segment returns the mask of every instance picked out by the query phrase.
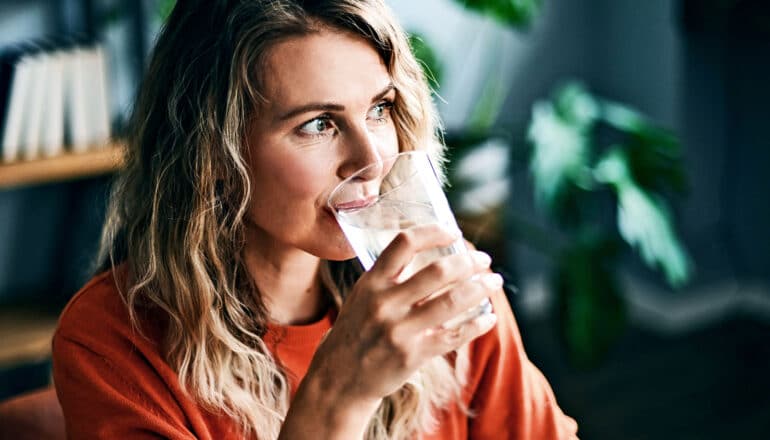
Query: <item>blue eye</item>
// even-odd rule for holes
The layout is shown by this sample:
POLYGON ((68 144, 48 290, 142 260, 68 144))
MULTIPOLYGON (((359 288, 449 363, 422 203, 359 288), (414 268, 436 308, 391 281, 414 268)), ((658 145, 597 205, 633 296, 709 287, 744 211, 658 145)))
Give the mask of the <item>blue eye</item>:
POLYGON ((373 120, 377 122, 385 122, 389 118, 393 103, 389 101, 383 101, 373 107, 372 108, 367 115, 367 119, 373 120))
POLYGON ((299 132, 301 135, 314 137, 325 136, 329 134, 334 128, 329 118, 325 116, 320 117, 316 118, 309 121, 299 127, 299 132))

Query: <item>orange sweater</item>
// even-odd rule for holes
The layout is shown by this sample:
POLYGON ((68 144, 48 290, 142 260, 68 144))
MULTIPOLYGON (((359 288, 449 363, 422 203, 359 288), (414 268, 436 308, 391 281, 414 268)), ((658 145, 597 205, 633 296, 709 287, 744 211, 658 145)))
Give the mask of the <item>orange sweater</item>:
MULTIPOLYGON (((181 391, 176 373, 164 360, 157 343, 161 330, 157 320, 145 319, 149 338, 140 337, 131 327, 127 311, 119 295, 110 272, 94 277, 72 300, 62 314, 53 342, 54 378, 59 400, 63 408, 69 439, 201 439, 224 440, 237 438, 233 424, 226 417, 208 412, 181 391)), ((491 299, 499 319, 496 328, 471 343, 471 366, 465 401, 477 415, 470 419, 455 407, 442 411, 438 431, 425 436, 424 440, 495 439, 561 439, 576 438, 577 423, 562 413, 545 378, 526 357, 512 312, 502 292, 491 299)), ((303 326, 270 326, 264 340, 288 371, 293 391, 305 374, 313 354, 323 335, 332 325, 335 314, 331 313, 318 322, 303 326)))

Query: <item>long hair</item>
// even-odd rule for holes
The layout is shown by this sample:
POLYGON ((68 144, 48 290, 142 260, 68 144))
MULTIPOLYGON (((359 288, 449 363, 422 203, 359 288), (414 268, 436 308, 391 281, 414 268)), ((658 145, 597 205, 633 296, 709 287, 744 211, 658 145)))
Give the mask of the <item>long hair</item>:
MULTIPOLYGON (((177 371, 181 387, 205 409, 231 417, 246 435, 275 440, 289 406, 289 387, 285 372, 263 342, 268 320, 268 310, 244 263, 245 224, 251 189, 244 142, 250 118, 258 117, 266 52, 279 41, 331 28, 363 37, 380 53, 397 91, 393 114, 400 150, 428 149, 437 163, 442 163, 443 150, 438 119, 424 75, 403 32, 382 0, 333 0, 323 1, 277 0, 179 1, 160 33, 130 121, 126 165, 113 188, 99 255, 102 270, 124 263, 128 274, 121 290, 134 326, 141 330, 141 311, 147 306, 165 313, 166 331, 162 345, 167 362, 177 371)), ((385 398, 368 425, 367 439, 407 439, 434 428, 438 410, 459 402, 468 356, 462 349, 448 357, 435 357, 395 393, 385 398)), ((321 280, 338 308, 358 276, 353 262, 323 262, 321 280)))

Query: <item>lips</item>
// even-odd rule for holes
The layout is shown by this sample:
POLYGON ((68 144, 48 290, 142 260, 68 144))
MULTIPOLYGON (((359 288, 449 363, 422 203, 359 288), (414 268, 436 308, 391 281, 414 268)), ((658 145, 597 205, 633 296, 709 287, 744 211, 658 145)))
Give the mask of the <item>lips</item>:
POLYGON ((375 202, 377 200, 377 196, 371 196, 364 198, 335 204, 334 209, 338 211, 344 210, 348 210, 357 209, 368 206, 375 202))

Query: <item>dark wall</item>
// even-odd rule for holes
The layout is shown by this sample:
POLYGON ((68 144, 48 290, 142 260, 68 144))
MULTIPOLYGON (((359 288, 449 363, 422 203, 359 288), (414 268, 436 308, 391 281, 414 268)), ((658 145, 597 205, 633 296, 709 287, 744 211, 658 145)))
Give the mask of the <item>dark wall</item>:
POLYGON ((731 2, 687 0, 681 3, 681 27, 685 42, 684 69, 683 133, 687 148, 687 161, 692 175, 692 193, 685 219, 694 226, 687 229, 702 258, 701 266, 705 276, 717 273, 730 274, 743 279, 770 278, 770 233, 767 226, 770 221, 770 205, 767 194, 770 187, 770 173, 766 170, 770 164, 770 130, 767 108, 770 97, 770 5, 764 1, 747 1, 731 2))
POLYGON ((97 249, 108 187, 107 178, 96 178, 64 183, 51 184, 0 191, 0 288, 0 303, 18 303, 35 304, 56 310, 90 277, 93 258, 97 249))

